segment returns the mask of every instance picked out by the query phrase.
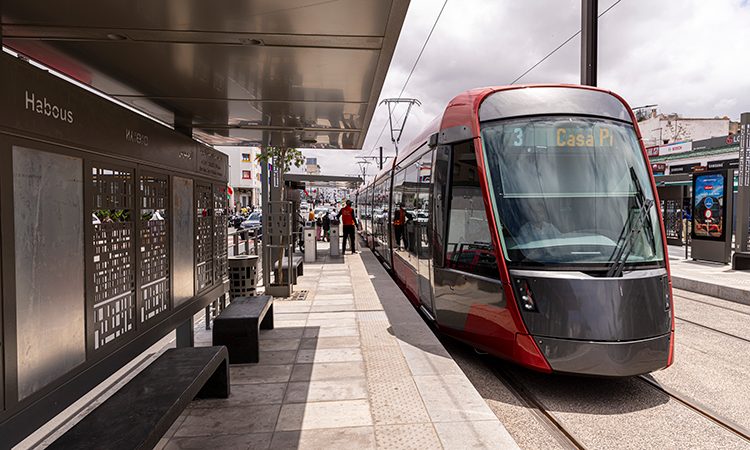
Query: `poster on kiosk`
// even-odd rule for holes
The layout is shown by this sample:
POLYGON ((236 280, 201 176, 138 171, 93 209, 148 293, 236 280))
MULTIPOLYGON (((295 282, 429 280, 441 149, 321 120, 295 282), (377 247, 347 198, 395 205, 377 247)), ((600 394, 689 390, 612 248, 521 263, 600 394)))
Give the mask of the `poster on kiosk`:
POLYGON ((732 232, 731 228, 732 208, 732 171, 725 171, 698 172, 693 174, 692 221, 691 237, 692 241, 692 258, 696 260, 703 260, 727 263, 731 260, 731 244, 732 232))

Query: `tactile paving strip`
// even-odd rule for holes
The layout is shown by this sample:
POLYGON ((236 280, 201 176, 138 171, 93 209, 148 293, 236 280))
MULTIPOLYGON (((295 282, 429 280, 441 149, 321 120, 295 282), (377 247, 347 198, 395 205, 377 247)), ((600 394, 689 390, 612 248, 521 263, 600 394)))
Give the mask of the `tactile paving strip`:
POLYGON ((371 382, 368 377, 368 391, 371 407, 371 411, 375 425, 424 423, 431 421, 421 397, 412 378, 402 378, 391 381, 383 381, 371 382))
POLYGON ((360 321, 368 321, 366 322, 375 321, 388 321, 388 317, 384 311, 360 311, 356 313, 356 318, 360 321))
POLYGON ((411 379, 411 372, 403 355, 399 346, 385 346, 367 348, 363 341, 362 350, 368 379, 376 381, 386 380, 385 381, 401 378, 407 378, 411 379))
POLYGON ((394 425, 380 425, 375 427, 375 435, 377 448, 399 450, 413 450, 436 449, 442 449, 443 447, 431 422, 424 424, 394 425))
POLYGON ((360 335, 363 349, 366 350, 373 348, 385 346, 397 346, 398 343, 396 337, 389 331, 390 325, 387 320, 373 320, 369 321, 359 320, 358 325, 360 335))

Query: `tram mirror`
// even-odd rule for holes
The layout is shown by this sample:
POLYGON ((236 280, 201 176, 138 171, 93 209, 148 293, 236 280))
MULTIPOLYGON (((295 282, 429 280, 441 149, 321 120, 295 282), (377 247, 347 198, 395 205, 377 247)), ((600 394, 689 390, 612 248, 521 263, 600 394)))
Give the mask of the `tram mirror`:
POLYGON ((431 148, 433 148, 437 146, 438 142, 438 133, 433 133, 435 134, 430 135, 428 142, 428 146, 431 148))

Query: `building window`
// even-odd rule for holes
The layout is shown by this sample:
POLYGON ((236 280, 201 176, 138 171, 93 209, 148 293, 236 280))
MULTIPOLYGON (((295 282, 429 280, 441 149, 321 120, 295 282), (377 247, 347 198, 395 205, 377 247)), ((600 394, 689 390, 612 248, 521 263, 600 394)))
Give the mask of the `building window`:
POLYGON ((252 175, 251 171, 247 171, 243 170, 242 173, 242 179, 252 179, 252 175))
POLYGON ((251 155, 248 153, 242 153, 242 162, 251 162, 251 155))

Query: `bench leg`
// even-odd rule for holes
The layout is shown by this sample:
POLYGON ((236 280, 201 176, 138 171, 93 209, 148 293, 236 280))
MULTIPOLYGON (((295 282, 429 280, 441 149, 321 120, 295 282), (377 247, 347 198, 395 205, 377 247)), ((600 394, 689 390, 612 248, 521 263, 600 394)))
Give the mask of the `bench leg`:
POLYGON ((229 363, 228 359, 225 359, 206 382, 203 387, 196 396, 198 398, 228 398, 230 395, 230 376, 229 363))
POLYGON ((194 327, 193 320, 192 316, 186 321, 180 325, 176 329, 176 348, 189 347, 194 347, 194 327))
POLYGON ((260 324, 260 329, 273 329, 274 327, 273 309, 273 305, 272 303, 263 319, 260 324))

